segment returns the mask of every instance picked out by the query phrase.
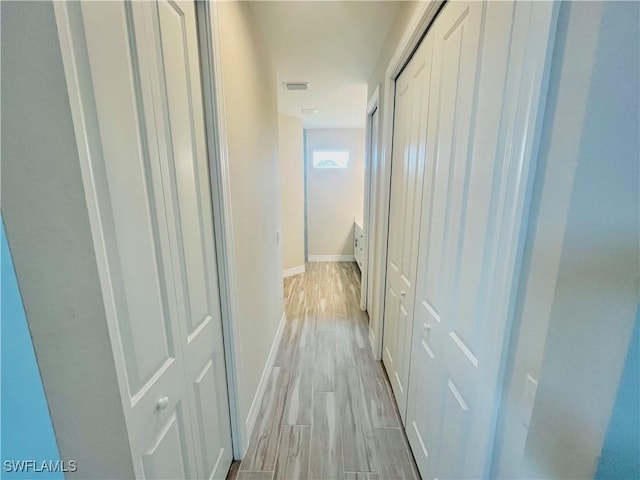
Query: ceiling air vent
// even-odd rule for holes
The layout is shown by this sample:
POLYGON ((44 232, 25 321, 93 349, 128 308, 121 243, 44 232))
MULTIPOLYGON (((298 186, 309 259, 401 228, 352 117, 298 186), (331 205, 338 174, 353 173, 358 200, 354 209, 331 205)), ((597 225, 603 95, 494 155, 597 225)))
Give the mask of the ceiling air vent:
POLYGON ((283 82, 283 87, 287 90, 295 91, 304 90, 308 90, 310 86, 310 82, 283 82))

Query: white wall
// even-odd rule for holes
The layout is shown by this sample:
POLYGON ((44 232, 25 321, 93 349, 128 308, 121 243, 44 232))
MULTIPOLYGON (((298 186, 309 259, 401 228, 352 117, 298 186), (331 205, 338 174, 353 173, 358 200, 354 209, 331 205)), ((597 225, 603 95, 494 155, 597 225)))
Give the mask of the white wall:
POLYGON ((536 181, 534 185, 533 207, 525 254, 525 265, 508 368, 507 381, 496 446, 494 472, 498 478, 594 478, 635 318, 639 288, 638 188, 640 148, 638 142, 640 108, 638 32, 638 3, 597 2, 561 4, 536 181), (526 375, 539 385, 526 395, 526 375))
POLYGON ((315 256, 353 256, 353 230, 354 217, 362 219, 364 200, 364 175, 365 129, 309 129, 305 131, 306 145, 307 205, 307 231, 308 253, 310 261, 315 256), (346 150, 350 152, 350 162, 348 169, 320 169, 312 168, 312 154, 314 150, 346 150))
POLYGON ((1 2, 2 33, 1 46, 2 79, 1 102, 2 213, 33 343, 61 457, 65 461, 78 461, 78 472, 65 474, 69 478, 133 478, 133 466, 121 403, 91 234, 86 203, 52 3, 48 2, 1 2))
POLYGON ((293 269, 304 268, 305 262, 304 227, 304 160, 303 123, 302 119, 287 115, 279 114, 279 131, 280 175, 282 229, 281 233, 283 256, 283 267, 285 275, 293 269))
POLYGON ((400 40, 411 17, 414 12, 418 2, 412 1, 401 1, 399 6, 380 53, 375 66, 368 80, 368 97, 370 97, 378 86, 380 86, 381 105, 383 104, 382 99, 384 92, 384 76, 390 60, 400 40))
POLYGON ((230 174, 236 277, 239 309, 238 324, 240 374, 239 378, 240 412, 242 421, 247 417, 283 313, 282 253, 277 241, 277 231, 280 227, 280 184, 278 142, 278 119, 276 95, 276 74, 248 2, 218 2, 219 15, 222 69, 230 174))

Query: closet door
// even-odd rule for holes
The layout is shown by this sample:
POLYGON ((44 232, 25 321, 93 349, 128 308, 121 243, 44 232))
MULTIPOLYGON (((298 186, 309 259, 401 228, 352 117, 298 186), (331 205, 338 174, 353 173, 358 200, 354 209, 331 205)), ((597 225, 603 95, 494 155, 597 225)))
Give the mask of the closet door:
POLYGON ((553 9, 548 2, 451 2, 444 7, 427 34, 433 40, 433 63, 424 192, 422 202, 415 310, 407 416, 407 434, 423 478, 487 478, 496 409, 500 399, 500 371, 512 300, 517 283, 514 279, 520 235, 526 216, 526 192, 531 170, 531 155, 553 9))
POLYGON ((204 132, 194 5, 190 2, 87 2, 80 5, 90 71, 91 92, 93 96, 103 157, 90 159, 108 268, 105 277, 105 299, 114 309, 109 325, 136 476, 140 478, 224 478, 231 461, 231 444, 212 221, 204 132))
POLYGON ((388 373, 401 416, 404 422, 407 396, 411 339, 413 322, 412 318, 415 289, 416 266, 425 148, 423 132, 426 131, 427 109, 430 76, 431 42, 427 41, 421 45, 396 82, 396 103, 394 127, 389 238, 383 344, 383 362, 388 373))
POLYGON ((467 345, 468 337, 452 328, 452 316, 456 307, 453 303, 459 242, 462 232, 461 213, 468 204, 464 205, 473 110, 483 8, 479 2, 469 4, 455 2, 446 6, 432 25, 427 38, 434 43, 430 103, 430 129, 424 132, 429 160, 425 170, 425 182, 421 220, 416 297, 407 419, 407 433, 423 478, 458 478, 460 471, 446 472, 436 469, 439 453, 443 452, 443 458, 461 461, 456 452, 464 443, 459 437, 468 407, 467 387, 474 378, 452 379, 447 377, 444 357, 450 342, 462 348, 472 362, 476 360, 467 345))
POLYGON ((190 407, 198 478, 225 478, 232 459, 228 401, 222 335, 222 327, 213 231, 213 217, 206 146, 201 79, 197 39, 195 3, 191 1, 158 0, 144 3, 148 54, 154 63, 151 81, 167 214, 170 220, 170 238, 179 312, 178 318, 185 363, 187 385, 186 398, 190 407))

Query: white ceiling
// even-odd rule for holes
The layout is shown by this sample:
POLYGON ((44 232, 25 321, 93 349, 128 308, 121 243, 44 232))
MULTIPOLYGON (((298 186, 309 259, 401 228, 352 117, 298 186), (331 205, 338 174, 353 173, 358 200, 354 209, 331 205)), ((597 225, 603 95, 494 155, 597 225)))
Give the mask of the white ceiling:
POLYGON ((305 128, 345 128, 364 127, 367 98, 367 84, 400 2, 388 1, 255 1, 250 3, 276 66, 278 81, 278 105, 281 113, 303 118, 305 128), (309 91, 286 91, 281 84, 286 81, 308 81, 311 85, 309 91), (318 116, 302 116, 302 108, 319 110, 318 116))

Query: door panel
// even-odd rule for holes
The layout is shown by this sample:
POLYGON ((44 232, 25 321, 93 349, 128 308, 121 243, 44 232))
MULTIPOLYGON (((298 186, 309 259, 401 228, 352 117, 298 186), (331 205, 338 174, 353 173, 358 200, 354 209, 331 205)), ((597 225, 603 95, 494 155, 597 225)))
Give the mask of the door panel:
POLYGON ((180 459, 186 473, 194 474, 190 422, 180 422, 177 412, 182 410, 185 387, 184 360, 180 343, 181 335, 178 323, 177 294, 173 275, 161 171, 156 160, 159 155, 155 134, 154 102, 148 87, 149 63, 143 49, 144 18, 138 4, 92 2, 82 4, 82 15, 104 161, 95 163, 96 188, 100 203, 102 227, 109 265, 109 277, 118 328, 113 346, 117 355, 121 355, 128 391, 123 392, 126 419, 137 476, 143 476, 142 466, 146 457, 147 468, 160 468, 152 447, 174 415, 175 428, 183 430, 179 440, 160 442, 163 459, 180 459), (166 396, 167 400, 162 408, 158 408, 158 400, 166 396), (166 450, 172 446, 176 448, 170 455, 166 450))
POLYGON ((196 454, 199 476, 209 478, 225 478, 232 458, 226 378, 223 367, 224 359, 213 228, 213 219, 206 148, 202 91, 200 76, 194 1, 161 1, 147 6, 152 11, 149 32, 150 48, 158 62, 158 85, 153 90, 159 94, 158 103, 163 107, 156 109, 157 124, 165 127, 158 132, 165 183, 167 210, 171 223, 170 233, 175 274, 181 276, 177 288, 182 321, 181 330, 187 380, 192 387, 187 390, 188 401, 195 416, 193 426, 196 443, 196 454))
POLYGON ((104 179, 100 187, 102 228, 105 236, 118 328, 115 350, 121 352, 129 391, 124 406, 137 476, 151 478, 225 478, 232 458, 230 429, 211 203, 194 2, 157 2, 88 2, 81 5, 104 160, 94 165, 98 178, 104 179))
POLYGON ((202 117, 202 111, 194 112, 194 102, 191 87, 199 88, 198 84, 191 86, 189 77, 190 69, 189 47, 193 48, 198 46, 187 45, 187 39, 195 35, 193 5, 161 0, 158 4, 158 12, 160 44, 158 49, 161 53, 164 68, 160 72, 165 81, 165 87, 162 100, 167 103, 165 107, 169 114, 166 123, 169 154, 171 162, 170 170, 175 183, 179 236, 181 247, 181 262, 184 267, 187 318, 187 327, 190 334, 202 323, 210 317, 211 308, 209 304, 207 264, 204 241, 205 230, 211 228, 210 219, 210 210, 206 210, 209 222, 205 222, 199 182, 202 171, 202 160, 204 153, 196 142, 203 143, 202 135, 195 131, 203 128, 202 118, 194 118, 198 112, 202 117), (185 6, 189 14, 185 19, 185 6))
POLYGON ((405 386, 398 372, 402 361, 398 356, 403 354, 398 348, 400 312, 399 285, 400 278, 399 259, 402 253, 401 248, 401 213, 404 206, 399 192, 402 187, 405 171, 404 163, 408 150, 405 140, 409 126, 408 115, 409 111, 409 85, 398 79, 394 128, 395 134, 392 159, 392 183, 391 190, 392 194, 389 219, 389 230, 387 280, 386 284, 387 288, 384 318, 383 353, 383 361, 389 376, 398 406, 403 403, 405 386))
POLYGON ((142 464, 145 477, 151 479, 159 479, 174 480, 180 478, 187 478, 191 477, 185 460, 186 454, 184 423, 182 416, 179 411, 174 411, 166 424, 160 431, 157 437, 152 440, 152 443, 142 457, 142 464))
POLYGON ((487 476, 496 409, 499 402, 499 377, 505 337, 508 333, 509 306, 516 283, 512 276, 516 267, 518 239, 525 218, 524 201, 531 160, 524 153, 531 145, 542 82, 548 38, 543 34, 552 30, 553 5, 543 2, 449 2, 439 14, 425 38, 434 41, 428 128, 425 132, 427 154, 417 256, 416 294, 408 387, 407 434, 423 478, 482 478, 487 476))
POLYGON ((202 467, 200 470, 205 478, 211 478, 222 477, 222 472, 226 478, 227 466, 225 463, 227 459, 225 455, 229 453, 229 448, 221 448, 220 427, 227 423, 228 411, 225 404, 218 399, 219 387, 224 378, 224 366, 218 363, 216 352, 214 352, 202 371, 194 380, 193 386, 196 408, 195 423, 204 427, 199 429, 199 442, 201 463, 202 467))
POLYGON ((412 319, 415 294, 416 263, 425 153, 425 143, 422 132, 426 131, 432 41, 424 41, 398 78, 396 86, 396 106, 393 142, 389 242, 383 345, 383 361, 388 372, 402 419, 405 419, 411 342, 413 323, 412 319))
POLYGON ((469 408, 454 384, 450 379, 444 392, 444 403, 442 411, 443 416, 442 419, 443 426, 441 436, 439 440, 441 444, 440 448, 439 463, 437 469, 437 478, 450 479, 463 478, 460 473, 464 470, 461 468, 464 463, 466 449, 469 441, 466 435, 468 430, 469 414, 469 408))
POLYGON ((160 170, 151 159, 157 155, 157 146, 148 139, 154 125, 151 97, 142 95, 136 55, 132 12, 122 8, 107 8, 103 5, 87 5, 83 10, 85 22, 91 26, 86 35, 90 56, 98 115, 105 118, 101 125, 102 143, 105 157, 121 159, 104 163, 104 202, 108 203, 111 240, 110 265, 117 305, 119 330, 130 395, 134 396, 147 389, 158 374, 176 359, 174 342, 178 337, 170 319, 175 312, 167 299, 175 296, 171 280, 171 271, 165 268, 170 257, 166 235, 166 226, 162 191, 155 187, 160 177, 160 170), (114 44, 110 46, 102 44, 107 22, 114 25, 114 44), (112 99, 105 98, 112 88, 117 88, 122 94, 112 99), (118 115, 120 121, 119 126, 108 122, 105 117, 118 115), (129 54, 118 58, 113 53, 117 49, 129 54), (102 61, 106 56, 112 56, 111 61, 102 61))
POLYGON ((429 122, 430 128, 427 134, 427 157, 433 160, 426 166, 418 261, 421 268, 417 280, 417 296, 414 317, 414 329, 422 333, 412 341, 412 362, 408 408, 408 419, 415 427, 407 432, 416 454, 416 459, 424 478, 463 478, 470 408, 476 383, 477 360, 472 349, 473 335, 465 327, 470 321, 456 317, 457 303, 464 295, 473 295, 472 290, 457 295, 460 284, 460 253, 463 238, 477 243, 479 238, 467 238, 463 218, 474 200, 469 195, 471 154, 470 147, 475 132, 473 128, 477 75, 484 5, 479 3, 449 3, 436 19, 429 33, 434 42, 429 122), (460 364, 459 352, 463 352, 466 364, 460 364))

